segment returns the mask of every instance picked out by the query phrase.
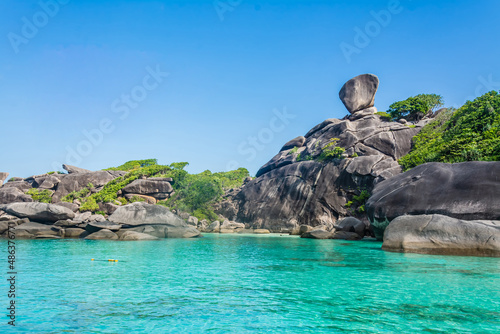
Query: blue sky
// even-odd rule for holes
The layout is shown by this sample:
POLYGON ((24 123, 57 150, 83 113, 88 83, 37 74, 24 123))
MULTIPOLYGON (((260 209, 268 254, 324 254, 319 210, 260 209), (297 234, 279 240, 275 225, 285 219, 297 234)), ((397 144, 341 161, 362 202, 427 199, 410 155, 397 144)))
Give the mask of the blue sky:
POLYGON ((60 164, 67 163, 94 170, 115 166, 132 159, 156 158, 162 163, 188 160, 190 172, 221 171, 242 166, 252 173, 276 154, 286 141, 300 135, 327 118, 341 118, 347 113, 337 94, 345 81, 361 73, 375 73, 381 81, 374 105, 383 112, 393 102, 421 93, 442 94, 447 106, 460 106, 468 99, 500 87, 498 1, 353 1, 249 1, 245 0, 153 1, 56 0, 28 1, 5 0, 0 5, 0 84, 1 130, 0 171, 23 177, 58 169, 60 164))

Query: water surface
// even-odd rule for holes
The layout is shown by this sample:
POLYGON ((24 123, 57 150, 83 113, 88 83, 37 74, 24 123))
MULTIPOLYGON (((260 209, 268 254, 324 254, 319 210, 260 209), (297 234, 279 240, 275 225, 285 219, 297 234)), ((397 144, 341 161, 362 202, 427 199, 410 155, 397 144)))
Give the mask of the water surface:
MULTIPOLYGON (((422 331, 432 333, 485 333, 500 332, 500 258, 438 256, 382 252, 380 242, 352 242, 333 240, 315 240, 276 235, 230 235, 208 234, 203 238, 132 242, 68 240, 17 240, 18 290, 16 332, 65 333, 146 333, 183 332, 240 333, 272 331, 294 333, 394 333, 422 331), (92 262, 90 259, 119 259, 119 262, 92 262)), ((7 283, 3 278, 0 285, 1 309, 7 308, 7 283)), ((7 278, 6 241, 0 241, 0 250, 4 262, 2 274, 7 278)), ((3 319, 0 331, 11 330, 3 319)))

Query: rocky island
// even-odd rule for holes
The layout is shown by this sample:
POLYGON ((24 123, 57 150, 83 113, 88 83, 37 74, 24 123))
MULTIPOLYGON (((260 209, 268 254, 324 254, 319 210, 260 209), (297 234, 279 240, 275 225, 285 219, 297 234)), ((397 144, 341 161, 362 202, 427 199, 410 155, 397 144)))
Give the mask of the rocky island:
MULTIPOLYGON (((389 112, 378 112, 374 103, 379 83, 378 77, 372 74, 364 74, 347 81, 338 94, 349 114, 342 119, 326 119, 306 133, 291 140, 251 178, 245 169, 224 173, 204 172, 193 176, 184 171, 185 162, 162 167, 153 159, 129 162, 120 167, 99 171, 90 171, 67 165, 63 166, 67 173, 50 173, 24 178, 12 178, 0 188, 0 232, 5 237, 8 226, 15 225, 16 237, 33 239, 70 238, 122 240, 143 240, 198 237, 203 233, 288 233, 306 238, 360 240, 364 238, 376 238, 383 241, 382 249, 389 251, 455 255, 500 256, 500 148, 499 137, 500 101, 498 93, 490 92, 456 110, 448 108, 434 109, 425 94, 391 105, 389 112)), ((0 173, 0 184, 8 178, 8 173, 0 173)))

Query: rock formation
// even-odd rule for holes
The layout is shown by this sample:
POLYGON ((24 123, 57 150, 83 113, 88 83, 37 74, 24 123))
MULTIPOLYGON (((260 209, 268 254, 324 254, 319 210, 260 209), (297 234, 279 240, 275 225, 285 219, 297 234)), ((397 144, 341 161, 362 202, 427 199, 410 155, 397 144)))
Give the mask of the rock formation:
POLYGON ((3 183, 8 177, 9 173, 1 172, 0 173, 0 185, 1 187, 3 183))
POLYGON ((388 226, 385 231, 383 239, 384 240, 382 248, 389 251, 422 253, 429 254, 462 255, 487 256, 500 256, 500 220, 493 221, 477 220, 468 221, 457 219, 442 215, 435 214, 433 215, 411 215, 401 216, 393 220, 388 226))
POLYGON ((200 232, 192 226, 188 225, 185 221, 162 206, 142 203, 134 203, 120 207, 110 216, 108 221, 101 215, 94 215, 89 212, 75 214, 68 208, 54 204, 38 203, 14 203, 0 206, 0 233, 5 239, 8 226, 14 226, 17 239, 54 238, 83 238, 91 240, 100 240, 104 239, 113 240, 155 240, 159 238, 188 238, 200 236, 200 232))
POLYGON ((374 102, 375 96, 379 83, 378 77, 372 74, 363 74, 351 79, 344 84, 339 93, 340 98, 346 108, 351 114, 361 110, 369 108, 374 106, 374 102))
POLYGON ((292 231, 305 223, 313 227, 320 226, 331 232, 339 219, 353 214, 354 208, 346 207, 353 197, 360 194, 362 190, 371 191, 374 184, 402 172, 397 160, 411 150, 411 138, 420 131, 425 121, 409 126, 394 122, 387 122, 375 113, 377 108, 371 107, 378 84, 377 76, 363 75, 350 80, 343 88, 340 94, 349 111, 354 113, 342 119, 328 119, 314 127, 304 137, 300 136, 285 144, 279 153, 261 168, 257 173, 257 178, 250 181, 241 188, 227 195, 226 200, 219 204, 217 212, 229 219, 244 223, 247 228, 264 228, 274 232, 292 231))
POLYGON ((418 166, 404 173, 376 185, 366 205, 367 212, 377 237, 382 240, 385 227, 394 219, 400 216, 407 215, 440 214, 459 219, 472 220, 500 220, 500 162, 473 161, 454 164, 438 163, 429 163, 418 166))

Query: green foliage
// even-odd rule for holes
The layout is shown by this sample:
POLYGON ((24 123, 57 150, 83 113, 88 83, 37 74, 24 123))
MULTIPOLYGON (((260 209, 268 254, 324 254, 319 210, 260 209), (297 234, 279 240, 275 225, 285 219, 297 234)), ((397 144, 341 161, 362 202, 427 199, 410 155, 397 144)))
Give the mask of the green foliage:
POLYGON ((7 182, 13 182, 15 180, 14 177, 10 177, 12 178, 9 178, 7 182))
POLYGON ((112 202, 117 199, 117 192, 122 189, 130 183, 142 176, 150 177, 157 176, 165 176, 173 170, 169 166, 159 165, 150 165, 148 166, 139 168, 131 171, 124 176, 123 177, 119 177, 109 182, 104 186, 102 190, 90 196, 94 198, 98 202, 106 203, 107 202, 112 202))
POLYGON ((84 199, 81 206, 80 207, 80 212, 88 211, 95 212, 99 210, 99 207, 94 197, 89 197, 85 199, 84 199))
POLYGON ((130 199, 130 203, 139 202, 143 202, 147 201, 143 198, 139 196, 136 195, 134 196, 130 199))
POLYGON ((358 154, 355 152, 354 152, 351 157, 353 158, 358 157, 358 154))
POLYGON ((222 184, 222 188, 225 190, 242 186, 243 182, 246 178, 250 176, 249 171, 245 168, 239 168, 233 171, 213 173, 212 175, 217 178, 219 178, 222 184))
POLYGON ((91 193, 90 189, 94 187, 93 186, 92 184, 88 184, 92 186, 93 187, 89 187, 89 186, 83 188, 78 191, 74 191, 65 196, 61 199, 62 202, 66 202, 73 203, 74 200, 80 200, 80 201, 86 197, 91 193))
POLYGON ((299 148, 299 147, 296 146, 292 148, 288 153, 288 155, 296 154, 299 148))
POLYGON ((341 139, 337 138, 331 138, 329 143, 323 147, 323 148, 320 154, 316 159, 317 161, 322 162, 330 161, 334 159, 342 159, 342 155, 345 151, 345 149, 341 147, 336 146, 338 142, 341 139))
POLYGON ((31 188, 25 193, 29 195, 30 195, 35 202, 50 203, 52 202, 52 192, 49 190, 40 190, 35 188, 31 188))
POLYGON ((371 196, 369 192, 365 189, 361 190, 359 195, 354 195, 351 201, 348 201, 345 205, 346 208, 356 207, 355 211, 360 214, 365 213, 366 211, 365 205, 367 200, 371 196))
POLYGON ((52 172, 47 172, 48 175, 51 175, 57 173, 54 171, 50 171, 52 172))
POLYGON ((101 215, 105 217, 106 215, 107 214, 103 211, 96 211, 95 214, 97 214, 101 215))
MULTIPOLYGON (((128 174, 108 182, 98 193, 90 194, 90 189, 95 188, 91 184, 79 191, 70 194, 63 199, 71 202, 78 197, 82 202, 81 211, 99 211, 98 203, 114 202, 118 200, 123 206, 129 202, 123 197, 118 198, 118 192, 133 181, 143 176, 148 177, 169 177, 173 179, 172 185, 175 191, 175 195, 167 200, 157 204, 186 211, 201 219, 217 219, 217 215, 213 211, 212 205, 223 196, 224 190, 241 186, 245 178, 249 176, 248 169, 242 168, 227 172, 213 173, 207 170, 199 174, 192 175, 183 169, 189 164, 185 162, 173 163, 169 165, 158 165, 155 159, 129 161, 121 166, 107 170, 127 170, 128 174)), ((130 202, 143 202, 143 198, 134 195, 130 202)))
POLYGON ((413 97, 409 97, 408 99, 401 101, 396 102, 390 105, 388 110, 386 114, 388 113, 393 121, 396 121, 402 118, 411 121, 418 121, 427 115, 432 114, 433 110, 443 106, 443 97, 439 95, 435 94, 420 94, 413 97))
POLYGON ((154 165, 157 165, 157 159, 147 159, 143 160, 135 160, 129 161, 120 166, 106 169, 107 170, 108 170, 129 171, 137 169, 154 165))
POLYGON ((444 105, 443 97, 441 95, 433 94, 420 94, 415 96, 417 99, 425 103, 429 107, 428 111, 434 111, 444 105))
POLYGON ((406 171, 407 170, 421 164, 433 161, 451 163, 480 160, 485 161, 500 161, 500 94, 494 90, 467 103, 456 111, 450 110, 440 113, 435 120, 424 127, 420 133, 413 138, 413 150, 398 161, 406 171))
POLYGON ((217 219, 217 215, 213 212, 213 204, 220 200, 225 190, 232 188, 239 187, 243 184, 244 179, 249 176, 248 170, 244 168, 226 172, 213 173, 207 170, 199 174, 190 175, 186 171, 182 178, 174 183, 175 195, 167 200, 158 204, 188 212, 199 219, 206 219, 213 220, 217 219))
POLYGON ((310 161, 315 159, 310 155, 306 155, 302 156, 302 154, 298 154, 296 158, 297 163, 298 162, 303 161, 310 161))
POLYGON ((121 203, 121 205, 125 205, 128 204, 128 200, 127 202, 126 198, 122 197, 118 198, 117 197, 117 201, 121 203))
POLYGON ((375 114, 379 115, 383 121, 391 121, 392 119, 391 115, 389 113, 385 112, 376 112, 375 114))
POLYGON ((411 97, 403 101, 399 101, 394 103, 390 105, 388 112, 391 116, 392 120, 396 121, 402 118, 413 121, 414 120, 419 120, 425 116, 429 112, 429 107, 427 103, 415 97, 411 97))

